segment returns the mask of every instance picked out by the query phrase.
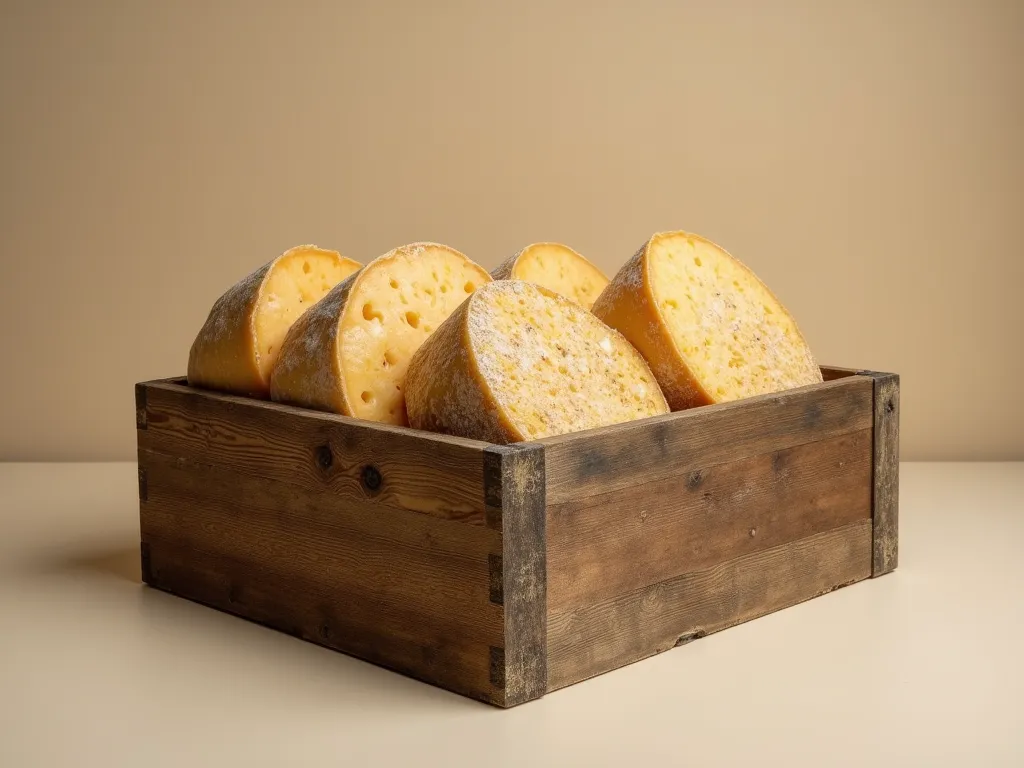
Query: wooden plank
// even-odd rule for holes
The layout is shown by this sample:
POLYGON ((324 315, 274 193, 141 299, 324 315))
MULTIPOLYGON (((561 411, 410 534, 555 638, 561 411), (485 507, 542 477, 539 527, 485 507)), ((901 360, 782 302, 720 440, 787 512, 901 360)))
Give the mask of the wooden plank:
POLYGON ((880 576, 892 571, 898 566, 899 450, 899 424, 900 380, 898 374, 869 372, 874 388, 874 454, 873 509, 874 528, 873 537, 873 576, 880 576))
POLYGON ((864 519, 837 529, 728 561, 592 605, 550 614, 548 626, 548 662, 549 690, 553 690, 656 654, 688 641, 795 604, 871 576, 871 520, 864 519))
POLYGON ((146 496, 139 500, 144 579, 153 586, 254 620, 485 701, 492 701, 491 649, 504 645, 504 608, 490 601, 490 554, 501 547, 501 532, 390 507, 375 500, 341 499, 329 489, 297 493, 294 486, 139 449, 140 468, 146 479, 146 496))
POLYGON ((322 584, 343 601, 359 595, 399 609, 420 613, 424 621, 449 623, 453 631, 500 645, 502 637, 502 609, 490 602, 488 554, 501 544, 499 534, 482 526, 471 526, 396 509, 371 501, 352 502, 333 498, 329 491, 296 493, 286 485, 215 467, 190 464, 143 449, 139 464, 145 467, 148 488, 139 523, 143 539, 157 538, 172 545, 266 568, 288 581, 304 580, 322 584))
POLYGON ((557 611, 615 596, 732 558, 762 550, 872 516, 872 429, 866 429, 836 437, 710 467, 679 465, 675 475, 631 488, 549 506, 547 515, 548 611, 557 611))
POLYGON ((494 702, 508 708, 543 696, 547 689, 547 637, 544 449, 534 444, 522 443, 508 446, 494 446, 485 450, 485 491, 488 527, 501 532, 502 547, 491 554, 492 573, 490 583, 491 600, 504 606, 504 644, 491 649, 492 681, 495 694, 494 702))
POLYGON ((325 582, 301 578, 285 580, 263 565, 231 559, 149 538, 142 545, 145 580, 152 587, 240 616, 312 642, 352 655, 460 694, 487 701, 491 695, 488 643, 456 633, 416 611, 404 612, 359 593, 339 595, 325 582))
POLYGON ((679 465, 711 466, 869 428, 873 425, 871 380, 853 376, 787 391, 678 412, 613 426, 538 440, 545 449, 548 504, 556 504, 652 482, 675 474, 679 465))
POLYGON ((851 376, 857 375, 862 372, 858 369, 831 366, 821 366, 820 368, 824 381, 830 381, 851 376))
POLYGON ((484 508, 482 486, 483 443, 369 422, 265 401, 210 392, 163 381, 142 384, 146 430, 137 431, 139 447, 206 464, 228 466, 239 473, 288 483, 314 492, 328 489, 342 499, 360 501, 373 496, 390 505, 438 517, 484 525, 484 508))

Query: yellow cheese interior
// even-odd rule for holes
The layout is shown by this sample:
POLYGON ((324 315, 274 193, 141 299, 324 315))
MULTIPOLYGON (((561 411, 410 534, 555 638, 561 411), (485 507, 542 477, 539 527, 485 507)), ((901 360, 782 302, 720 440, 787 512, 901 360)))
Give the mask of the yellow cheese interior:
POLYGON ((757 277, 739 262, 712 244, 700 239, 679 235, 657 239, 652 243, 648 263, 651 293, 675 343, 687 366, 714 401, 718 402, 781 390, 821 381, 820 372, 792 317, 757 277))
POLYGON ((543 243, 527 247, 517 260, 512 277, 537 284, 568 298, 589 310, 608 283, 608 278, 592 264, 574 251, 562 245, 554 243, 543 243))
POLYGON ((478 370, 497 405, 524 439, 542 438, 667 412, 667 405, 659 387, 642 357, 624 338, 581 307, 562 298, 546 295, 528 282, 498 281, 473 298, 468 319, 470 342, 478 370))
POLYGON ((293 323, 310 307, 318 301, 334 286, 359 268, 359 263, 340 256, 334 252, 315 249, 303 249, 278 259, 265 279, 255 315, 255 326, 261 375, 266 379, 275 365, 283 341, 293 323))
POLYGON ((429 334, 481 285, 491 281, 490 275, 482 268, 460 254, 442 246, 426 245, 409 250, 400 249, 390 256, 376 260, 365 268, 348 300, 341 322, 337 351, 352 415, 359 418, 397 424, 406 424, 403 389, 409 360, 429 334))

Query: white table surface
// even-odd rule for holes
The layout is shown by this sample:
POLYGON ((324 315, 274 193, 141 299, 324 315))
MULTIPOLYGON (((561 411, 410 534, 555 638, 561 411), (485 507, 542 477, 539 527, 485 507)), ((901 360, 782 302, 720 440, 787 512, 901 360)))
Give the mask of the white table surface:
POLYGON ((139 579, 136 467, 124 464, 0 464, 0 767, 81 766, 487 766, 816 766, 1024 766, 1024 464, 903 464, 899 570, 719 633, 511 710, 495 709, 214 610, 142 586, 139 579))

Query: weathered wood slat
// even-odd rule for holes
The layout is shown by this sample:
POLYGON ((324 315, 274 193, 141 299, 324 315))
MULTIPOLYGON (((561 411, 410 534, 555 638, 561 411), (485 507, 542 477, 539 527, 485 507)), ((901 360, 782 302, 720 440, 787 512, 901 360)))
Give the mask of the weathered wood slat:
POLYGON ((874 384, 874 446, 873 513, 874 521, 873 544, 873 576, 879 576, 893 571, 898 565, 899 448, 899 410, 900 378, 895 373, 868 373, 874 384))
POLYGON ((840 528, 731 560, 595 604, 550 614, 548 625, 548 661, 549 691, 559 688, 672 648, 676 645, 792 605, 871 576, 872 521, 865 519, 840 528))
POLYGON ((830 381, 851 376, 857 375, 861 372, 857 369, 831 366, 822 366, 820 367, 824 381, 830 381))
POLYGON ((817 385, 717 405, 707 406, 614 426, 538 440, 545 448, 548 504, 556 504, 637 486, 673 475, 681 465, 712 466, 872 427, 872 383, 867 377, 851 376, 817 385))
POLYGON ((497 703, 508 708, 543 696, 547 689, 547 612, 546 599, 547 591, 544 451, 542 447, 530 443, 508 446, 495 446, 486 450, 484 460, 488 527, 501 532, 501 545, 492 552, 491 600, 500 601, 504 608, 504 645, 492 650, 492 682, 496 690, 497 703))
POLYGON ((182 463, 157 453, 140 451, 140 463, 145 467, 148 489, 140 524, 143 540, 158 539, 174 546, 253 565, 263 575, 263 588, 289 594, 297 583, 320 584, 324 592, 334 595, 335 604, 342 605, 358 597, 372 601, 381 608, 378 618, 382 634, 399 622, 389 620, 389 612, 405 617, 415 615, 421 622, 492 645, 503 645, 502 607, 489 602, 489 553, 501 546, 498 533, 482 526, 468 526, 366 501, 358 502, 333 498, 329 491, 296 495, 286 485, 213 467, 182 463))
POLYGON ((314 492, 327 488, 343 499, 361 501, 371 494, 390 505, 448 519, 456 519, 483 525, 482 450, 487 444, 378 424, 259 400, 198 390, 165 381, 142 384, 141 406, 146 428, 137 431, 139 447, 212 465, 230 466, 235 472, 292 484, 314 492))
POLYGON ((629 492, 615 491, 549 506, 547 523, 548 605, 550 612, 588 604, 724 561, 871 517, 872 429, 865 429, 845 435, 710 467, 677 464, 675 475, 637 486, 629 492))
POLYGON ((461 694, 486 701, 492 701, 488 643, 458 633, 429 615, 383 605, 362 593, 338 594, 326 582, 301 578, 284 580, 263 565, 236 561, 221 555, 185 548, 151 537, 141 544, 148 585, 274 628, 309 641, 338 650, 461 694))

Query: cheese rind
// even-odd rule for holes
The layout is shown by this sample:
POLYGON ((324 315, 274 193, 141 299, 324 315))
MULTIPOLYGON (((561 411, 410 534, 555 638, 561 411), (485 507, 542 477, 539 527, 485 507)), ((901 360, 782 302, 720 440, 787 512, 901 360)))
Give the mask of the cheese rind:
POLYGON ((598 296, 609 283, 609 279, 594 265, 573 249, 560 243, 536 243, 527 246, 504 262, 491 273, 494 280, 517 279, 534 283, 574 301, 589 310, 598 296))
POLYGON ((454 249, 435 243, 410 243, 377 258, 333 289, 322 301, 295 324, 285 340, 281 356, 271 380, 271 399, 374 421, 403 425, 407 423, 404 390, 407 367, 416 350, 477 287, 491 281, 488 272, 454 249))
POLYGON ((414 356, 408 371, 406 401, 411 427, 503 444, 535 439, 613 424, 668 412, 668 405, 644 359, 621 335, 574 302, 540 286, 520 280, 501 280, 482 287, 450 316, 414 356))
POLYGON ((619 330, 647 360, 673 410, 738 399, 821 382, 821 372, 792 315, 750 269, 713 242, 688 232, 656 233, 620 270, 593 306, 593 312, 607 324, 619 330))
POLYGON ((239 281, 217 299, 190 349, 187 378, 190 385, 261 398, 268 397, 270 377, 286 334, 295 321, 346 276, 360 268, 359 263, 336 252, 311 245, 301 245, 290 249, 239 281))

